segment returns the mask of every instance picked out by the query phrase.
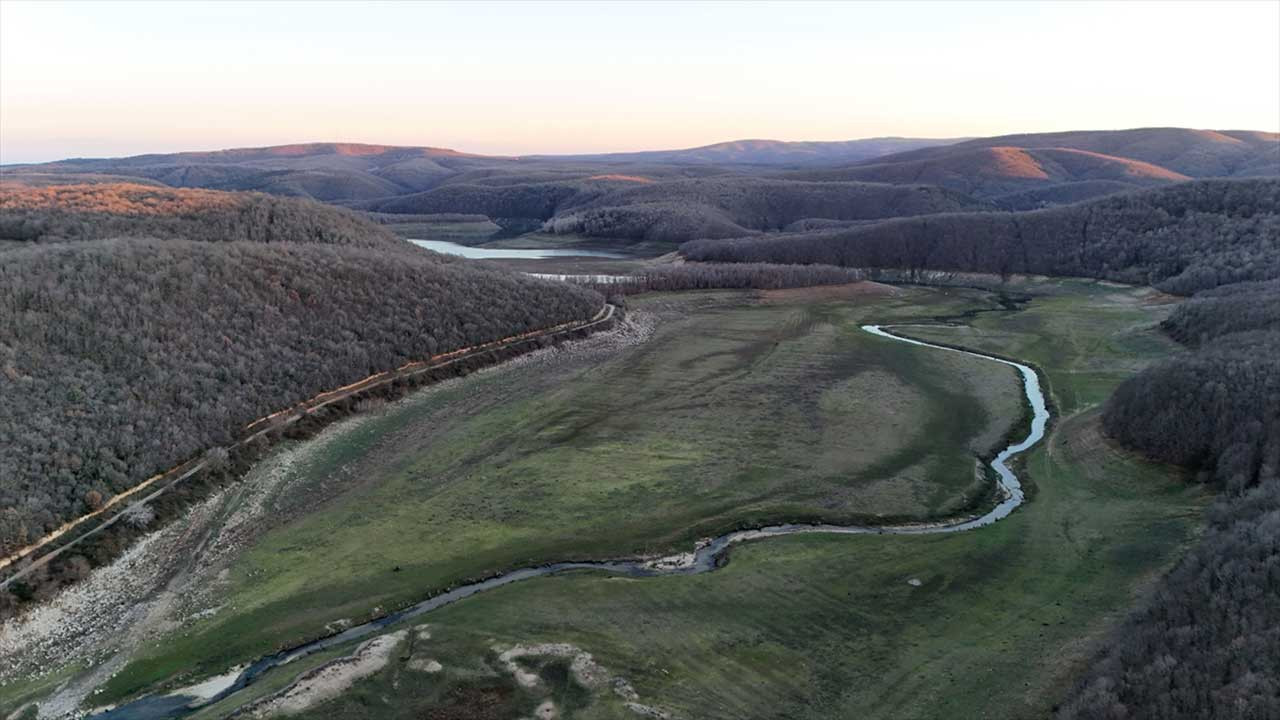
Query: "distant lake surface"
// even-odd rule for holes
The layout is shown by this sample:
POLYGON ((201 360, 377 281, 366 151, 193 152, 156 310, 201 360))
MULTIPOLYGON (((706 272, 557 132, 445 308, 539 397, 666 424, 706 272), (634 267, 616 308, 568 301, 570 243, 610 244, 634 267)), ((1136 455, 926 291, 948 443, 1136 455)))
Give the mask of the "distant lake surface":
POLYGON ((447 241, 409 239, 410 242, 427 249, 437 252, 461 256, 473 259, 535 259, 559 257, 589 257, 622 258, 627 256, 615 252, 579 249, 529 249, 483 248, 470 247, 447 241))

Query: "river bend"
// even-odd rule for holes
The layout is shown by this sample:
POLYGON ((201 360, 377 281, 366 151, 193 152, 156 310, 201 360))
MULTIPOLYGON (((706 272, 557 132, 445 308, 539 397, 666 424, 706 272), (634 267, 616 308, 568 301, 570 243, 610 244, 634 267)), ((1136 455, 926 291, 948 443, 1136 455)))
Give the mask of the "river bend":
POLYGON ((567 561, 517 569, 474 583, 463 585, 425 600, 393 614, 358 625, 340 633, 259 659, 237 674, 228 674, 227 686, 207 701, 178 691, 170 694, 147 696, 121 706, 89 716, 97 720, 166 720, 183 717, 206 705, 234 695, 269 670, 323 650, 371 635, 400 621, 414 618, 477 594, 523 580, 575 570, 591 570, 632 577, 649 577, 665 575, 690 575, 713 571, 722 564, 729 547, 743 541, 807 533, 916 535, 961 532, 989 525, 1006 517, 1026 500, 1022 485, 1009 466, 1009 460, 1037 444, 1043 438, 1050 415, 1036 372, 1025 364, 976 352, 930 343, 896 334, 879 325, 862 325, 862 330, 883 338, 942 351, 962 353, 1015 367, 1022 377, 1025 396, 1033 417, 1027 436, 1001 450, 989 464, 998 476, 999 502, 984 514, 928 523, 885 525, 782 524, 731 532, 700 543, 692 552, 656 559, 641 559, 600 562, 567 561))

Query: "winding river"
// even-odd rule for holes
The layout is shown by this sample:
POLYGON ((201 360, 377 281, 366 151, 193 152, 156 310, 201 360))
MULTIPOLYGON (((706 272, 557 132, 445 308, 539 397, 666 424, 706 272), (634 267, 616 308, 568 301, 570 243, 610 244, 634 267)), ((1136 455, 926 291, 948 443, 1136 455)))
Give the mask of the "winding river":
POLYGON ((262 658, 240 671, 224 675, 226 685, 206 700, 179 690, 170 694, 150 696, 89 716, 101 720, 164 720, 183 717, 204 706, 232 696, 257 680, 263 673, 306 656, 377 633, 398 622, 411 619, 485 591, 532 578, 576 570, 591 570, 631 577, 696 574, 713 571, 722 564, 728 550, 734 544, 750 540, 806 533, 918 535, 967 531, 1000 521, 1025 501, 1022 485, 1007 464, 1013 457, 1031 448, 1043 438, 1050 415, 1035 371, 1024 364, 975 352, 924 342, 893 333, 880 325, 863 325, 862 330, 884 338, 943 351, 961 353, 1012 366, 1021 374, 1025 396, 1033 414, 1028 436, 1002 450, 990 463, 998 475, 1001 500, 983 515, 938 522, 880 526, 816 524, 781 524, 731 532, 698 544, 693 552, 657 559, 642 559, 601 562, 561 562, 519 569, 449 590, 395 613, 354 627, 346 631, 262 658))

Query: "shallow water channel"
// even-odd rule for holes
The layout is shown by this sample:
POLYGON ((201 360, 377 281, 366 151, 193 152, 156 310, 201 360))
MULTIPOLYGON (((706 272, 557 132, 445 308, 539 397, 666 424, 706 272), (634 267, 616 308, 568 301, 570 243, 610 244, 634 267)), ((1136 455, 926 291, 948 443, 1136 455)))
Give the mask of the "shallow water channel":
POLYGON ((377 633, 387 627, 485 591, 527 579, 574 570, 592 570, 632 577, 698 574, 715 570, 722 562, 730 546, 741 541, 805 533, 913 535, 967 531, 1000 521, 1025 501, 1022 485, 1007 464, 1013 458, 1042 440, 1050 415, 1035 371, 1026 365, 976 352, 937 345, 894 334, 880 325, 863 325, 862 330, 881 337, 941 351, 958 352, 1011 366, 1021 373, 1026 400, 1034 415, 1026 438, 1003 449, 990 463, 999 478, 1001 501, 983 515, 930 523, 877 526, 814 524, 781 524, 728 533, 699 544, 693 552, 659 559, 643 559, 602 562, 561 562, 519 569, 442 593, 395 613, 348 629, 341 633, 261 658, 235 675, 229 675, 225 687, 205 700, 179 690, 169 694, 150 696, 89 716, 100 720, 164 720, 183 717, 204 706, 231 696, 253 683, 263 673, 309 655, 377 633))
POLYGON ((432 251, 475 259, 539 259, 561 257, 581 257, 624 258, 629 256, 611 251, 567 248, 547 248, 529 249, 472 247, 446 241, 413 239, 408 239, 411 243, 432 251))

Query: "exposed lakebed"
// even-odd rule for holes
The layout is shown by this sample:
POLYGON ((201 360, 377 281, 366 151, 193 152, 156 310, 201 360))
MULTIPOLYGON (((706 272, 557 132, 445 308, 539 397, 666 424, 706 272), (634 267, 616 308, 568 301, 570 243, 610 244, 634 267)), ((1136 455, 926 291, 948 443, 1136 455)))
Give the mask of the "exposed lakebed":
POLYGON ((446 241, 413 239, 408 239, 411 243, 435 252, 460 256, 471 259, 538 259, 568 257, 625 258, 627 255, 609 251, 568 248, 536 248, 530 249, 508 248, 493 248, 473 247, 446 241))
POLYGON ((730 546, 744 541, 804 533, 916 535, 965 531, 988 525, 1006 517, 1026 499, 1022 486, 1008 464, 1011 459, 1041 441, 1050 415, 1035 370, 1016 362, 976 352, 929 343, 894 334, 878 325, 863 325, 862 330, 887 339, 948 352, 957 352, 1012 366, 1021 373, 1026 400, 1033 414, 1027 437, 1003 449, 990 463, 998 478, 1000 502, 984 514, 931 523, 880 525, 782 524, 728 533, 700 543, 693 551, 664 558, 590 562, 568 561, 518 569, 447 591, 392 614, 351 628, 343 632, 262 658, 238 673, 215 694, 176 691, 168 694, 148 696, 91 717, 103 719, 152 720, 183 717, 208 704, 228 698, 256 681, 262 674, 299 659, 377 633, 401 621, 411 619, 485 591, 527 579, 576 570, 590 570, 631 577, 648 577, 664 575, 690 575, 712 571, 722 565, 730 546))

